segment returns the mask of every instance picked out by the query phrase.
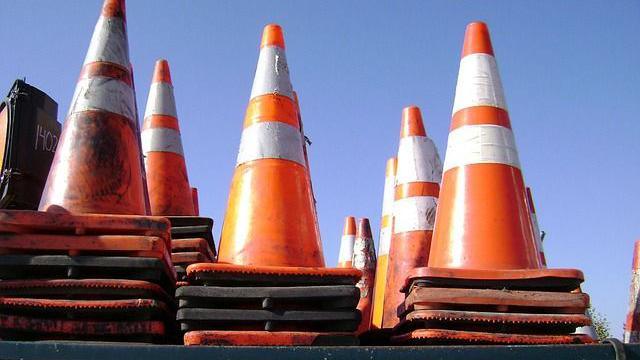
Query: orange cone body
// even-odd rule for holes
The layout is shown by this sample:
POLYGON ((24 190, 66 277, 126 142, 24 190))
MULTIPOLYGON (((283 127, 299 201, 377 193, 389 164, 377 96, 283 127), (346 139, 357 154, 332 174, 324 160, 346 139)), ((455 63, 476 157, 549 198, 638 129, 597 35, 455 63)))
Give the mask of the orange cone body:
POLYGON ((323 267, 324 263, 319 232, 313 203, 309 176, 303 150, 303 141, 286 59, 282 29, 276 25, 268 25, 264 30, 259 58, 250 101, 247 109, 238 157, 230 191, 221 237, 219 252, 219 262, 241 265, 323 267))
POLYGON ((630 297, 628 311, 624 327, 623 341, 626 343, 640 343, 640 303, 637 301, 640 293, 640 240, 637 240, 634 245, 632 268, 632 276, 630 290, 630 297))
POLYGON ((467 27, 455 96, 452 120, 444 165, 444 172, 434 233, 429 260, 429 267, 446 268, 507 270, 512 269, 538 269, 542 268, 532 224, 527 205, 525 187, 499 75, 487 27, 484 23, 472 23, 467 27))
POLYGON ((392 232, 394 194, 396 173, 396 157, 388 159, 386 166, 385 179, 383 197, 381 227, 379 238, 378 252, 375 279, 375 283, 373 301, 372 320, 371 327, 375 329, 381 328, 384 308, 384 301, 388 269, 388 257, 392 232))
POLYGON ((541 233, 538 222, 536 212, 535 206, 533 200, 531 189, 528 187, 526 188, 527 198, 527 202, 532 224, 537 247, 539 252, 539 255, 542 266, 546 268, 547 266, 543 245, 541 233))
POLYGON ((199 210, 199 199, 198 192, 197 188, 192 188, 192 198, 194 210, 194 214, 195 216, 199 216, 200 215, 199 210))
POLYGON ((158 60, 155 65, 154 73, 146 107, 143 128, 141 136, 147 176, 147 182, 152 215, 165 216, 173 216, 177 215, 190 216, 195 215, 191 188, 189 183, 180 132, 172 83, 168 62, 164 60, 158 60))
POLYGON ((338 262, 337 267, 340 268, 352 268, 352 260, 354 252, 354 246, 356 235, 356 225, 355 218, 351 216, 347 216, 345 219, 345 222, 339 250, 338 262))
POLYGON ((353 252, 353 267, 363 272, 360 280, 356 285, 360 290, 360 299, 357 308, 361 313, 362 319, 357 332, 360 333, 370 330, 371 320, 371 314, 373 303, 373 291, 375 279, 376 258, 373 240, 369 220, 370 219, 364 218, 359 220, 353 252))
POLYGON ((419 107, 411 106, 403 110, 400 142, 397 159, 397 167, 393 216, 393 233, 390 247, 387 283, 385 291, 384 310, 382 328, 391 328, 399 322, 397 308, 404 303, 404 294, 400 292, 407 276, 414 268, 427 266, 439 193, 442 165, 433 141, 427 137, 419 107))
POLYGON ((44 211, 59 208, 76 213, 126 214, 146 215, 145 201, 139 144, 136 121, 135 97, 129 59, 124 0, 106 0, 94 31, 85 59, 40 203, 39 209, 44 211))

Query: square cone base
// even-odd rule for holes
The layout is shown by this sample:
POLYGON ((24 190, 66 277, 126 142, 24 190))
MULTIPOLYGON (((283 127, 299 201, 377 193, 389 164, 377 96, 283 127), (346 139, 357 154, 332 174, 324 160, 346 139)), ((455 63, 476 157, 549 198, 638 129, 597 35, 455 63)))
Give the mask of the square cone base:
POLYGON ((184 334, 184 344, 188 346, 204 345, 215 346, 355 346, 359 344, 357 337, 350 333, 325 333, 303 332, 276 332, 254 331, 191 331, 184 334))
POLYGON ((211 218, 192 216, 168 216, 167 218, 171 225, 171 239, 175 240, 178 239, 189 239, 200 238, 205 239, 213 255, 211 259, 215 259, 217 255, 215 244, 212 232, 214 222, 211 218))
POLYGON ((210 261, 208 262, 213 262, 215 259, 215 253, 210 246, 207 241, 203 238, 185 238, 183 239, 172 239, 172 253, 195 252, 203 254, 210 261))
POLYGON ((572 335, 576 328, 590 324, 590 319, 584 315, 590 298, 577 290, 584 277, 579 270, 565 269, 516 270, 499 271, 495 270, 482 270, 418 268, 409 275, 403 290, 407 294, 404 304, 398 310, 401 321, 394 329, 393 343, 404 344, 551 344, 592 342, 591 337, 572 335))

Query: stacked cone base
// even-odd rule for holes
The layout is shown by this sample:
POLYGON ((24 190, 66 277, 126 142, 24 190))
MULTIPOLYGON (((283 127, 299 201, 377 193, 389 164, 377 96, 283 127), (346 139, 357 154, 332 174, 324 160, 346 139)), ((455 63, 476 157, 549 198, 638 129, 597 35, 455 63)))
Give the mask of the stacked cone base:
POLYGON ((361 273, 357 270, 349 269, 302 268, 280 267, 242 266, 226 264, 205 264, 192 264, 187 268, 188 286, 178 288, 175 295, 179 302, 177 317, 181 330, 185 332, 184 340, 187 345, 227 344, 240 345, 301 345, 328 344, 331 338, 334 344, 353 343, 357 339, 353 333, 362 320, 357 307, 360 294, 356 285, 361 273), (256 337, 246 336, 254 332, 256 337))
POLYGON ((191 264, 198 263, 210 263, 215 262, 217 255, 214 240, 212 233, 213 224, 213 220, 209 218, 193 216, 170 216, 166 218, 171 222, 171 236, 172 260, 175 266, 175 271, 179 280, 183 282, 186 278, 186 267, 191 264))
POLYGON ((173 338, 175 333, 175 303, 169 295, 174 291, 176 279, 168 249, 170 244, 169 221, 160 217, 109 215, 75 215, 64 213, 4 211, 0 212, 0 320, 0 335, 3 339, 24 340, 76 340, 165 342, 173 338))
POLYGON ((417 268, 410 274, 403 290, 407 294, 404 304, 398 310, 400 322, 394 329, 393 343, 404 344, 542 344, 585 343, 594 341, 590 337, 572 334, 576 328, 591 324, 589 317, 584 315, 589 303, 589 296, 576 290, 582 281, 582 273, 576 270, 560 269, 494 271, 490 270, 468 270, 425 268, 417 268))
POLYGON ((353 346, 358 345, 358 339, 351 333, 325 333, 303 332, 277 332, 255 331, 192 331, 186 333, 184 337, 184 344, 188 346, 200 345, 219 346, 353 346))

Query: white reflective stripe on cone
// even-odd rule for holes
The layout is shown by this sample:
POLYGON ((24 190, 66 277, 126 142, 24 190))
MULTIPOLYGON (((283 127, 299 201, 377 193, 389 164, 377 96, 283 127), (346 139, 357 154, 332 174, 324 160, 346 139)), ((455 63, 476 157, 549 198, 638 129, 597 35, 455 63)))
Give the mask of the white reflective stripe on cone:
POLYGON ((454 114, 459 110, 470 107, 477 106, 491 106, 507 110, 503 89, 500 76, 494 56, 482 53, 477 53, 468 55, 461 59, 453 109, 454 114))
POLYGON ((395 182, 395 178, 391 177, 392 178, 386 178, 384 187, 383 196, 382 212, 382 216, 389 215, 392 213, 393 208, 394 196, 395 182))
POLYGON ((339 252, 339 256, 338 261, 343 262, 352 261, 352 258, 354 250, 355 235, 342 235, 341 242, 339 252))
POLYGON ((520 169, 519 159, 512 130, 505 127, 494 125, 466 125, 451 131, 449 135, 444 166, 444 171, 457 167, 471 164, 492 163, 509 165, 520 169))
POLYGON ((84 64, 95 62, 109 62, 117 64, 127 69, 129 68, 129 52, 126 31, 126 26, 123 20, 117 17, 108 17, 100 16, 96 24, 89 48, 85 57, 84 64))
MULTIPOLYGON (((373 256, 374 256, 371 252, 372 249, 369 249, 368 244, 373 239, 357 238, 354 243, 353 249, 352 264, 353 268, 361 270, 374 269, 375 265, 373 256)), ((361 294, 361 298, 366 297, 366 293, 361 294)))
POLYGON ((391 226, 389 226, 381 228, 380 233, 379 250, 378 256, 388 255, 390 250, 391 232, 391 226))
POLYGON ((74 93, 69 111, 69 115, 78 112, 90 110, 102 110, 118 114, 132 120, 136 119, 134 97, 132 88, 124 82, 116 79, 105 77, 92 77, 79 80, 74 93))
POLYGON ((403 184, 413 182, 427 182, 440 183, 442 175, 442 164, 437 152, 435 145, 431 139, 423 136, 408 136, 400 139, 397 159, 398 157, 396 176, 396 184, 403 184))
POLYGON ((167 83, 162 82, 158 82, 151 85, 144 116, 145 120, 148 116, 155 115, 168 115, 177 118, 177 114, 173 90, 173 86, 167 83))
POLYGON ((289 71, 285 54, 285 50, 276 46, 266 46, 261 49, 258 62, 251 93, 251 98, 263 95, 276 93, 294 99, 292 86, 290 80, 289 71))
POLYGON ((303 152, 303 143, 302 136, 299 130, 291 125, 276 121, 270 121, 268 122, 259 122, 251 125, 243 130, 241 140, 240 147, 237 159, 237 165, 254 160, 270 158, 280 159, 284 159, 296 162, 306 167, 306 164, 303 152))
POLYGON ((394 223, 393 230, 394 234, 411 231, 433 230, 438 200, 436 197, 428 196, 416 196, 402 199, 396 200, 394 206, 394 223))
POLYGON ((180 133, 174 129, 164 128, 149 128, 142 131, 141 137, 143 153, 146 154, 149 152, 157 151, 164 152, 171 152, 183 156, 183 150, 180 133))

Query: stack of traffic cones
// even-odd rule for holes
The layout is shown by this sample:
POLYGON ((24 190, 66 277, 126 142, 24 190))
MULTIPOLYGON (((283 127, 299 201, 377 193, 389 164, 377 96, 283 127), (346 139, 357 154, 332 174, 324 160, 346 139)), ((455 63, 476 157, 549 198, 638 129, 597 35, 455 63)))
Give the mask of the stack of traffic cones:
POLYGON ((212 234, 213 219, 199 217, 196 211, 197 191, 190 186, 188 178, 177 114, 173 87, 168 61, 160 59, 156 62, 146 108, 143 129, 141 134, 151 211, 152 216, 166 216, 171 221, 171 255, 179 281, 185 279, 187 266, 194 263, 214 262, 215 258, 215 246, 212 234))
POLYGON ((40 211, 0 211, 0 336, 4 339, 48 339, 118 341, 165 341, 173 324, 173 301, 171 297, 176 279, 169 253, 170 244, 169 223, 165 218, 144 216, 147 212, 142 173, 139 134, 137 130, 132 72, 129 62, 124 0, 106 0, 91 41, 40 204, 40 211))
POLYGON ((403 290, 407 295, 399 324, 395 327, 396 335, 392 340, 398 343, 432 344, 436 343, 539 344, 592 342, 591 338, 585 335, 572 334, 578 326, 587 325, 591 321, 584 314, 589 301, 587 294, 576 291, 583 280, 583 273, 572 269, 546 269, 541 260, 527 204, 527 197, 515 143, 487 27, 482 23, 472 23, 467 28, 460 67, 439 203, 428 265, 414 270, 407 278, 403 290))
POLYGON ((220 242, 218 264, 191 264, 187 269, 187 279, 190 285, 178 288, 175 295, 179 300, 178 320, 184 332, 185 345, 288 345, 353 344, 356 340, 354 333, 361 319, 357 307, 359 290, 355 286, 362 272, 349 268, 325 269, 320 239, 300 120, 289 76, 282 30, 278 25, 268 25, 264 30, 259 58, 250 101, 247 109, 238 157, 220 242))
POLYGON ((405 279, 414 268, 426 266, 432 237, 439 192, 439 187, 442 171, 442 165, 434 143, 427 136, 419 107, 411 106, 404 109, 402 113, 401 134, 398 151, 394 201, 393 233, 390 246, 389 263, 384 302, 384 311, 381 328, 389 329, 399 324, 398 312, 402 307, 405 297, 401 292, 405 279))
POLYGON ((342 268, 352 268, 352 262, 354 251, 354 245, 356 237, 356 222, 354 216, 348 216, 346 217, 340 244, 337 267, 342 268))

